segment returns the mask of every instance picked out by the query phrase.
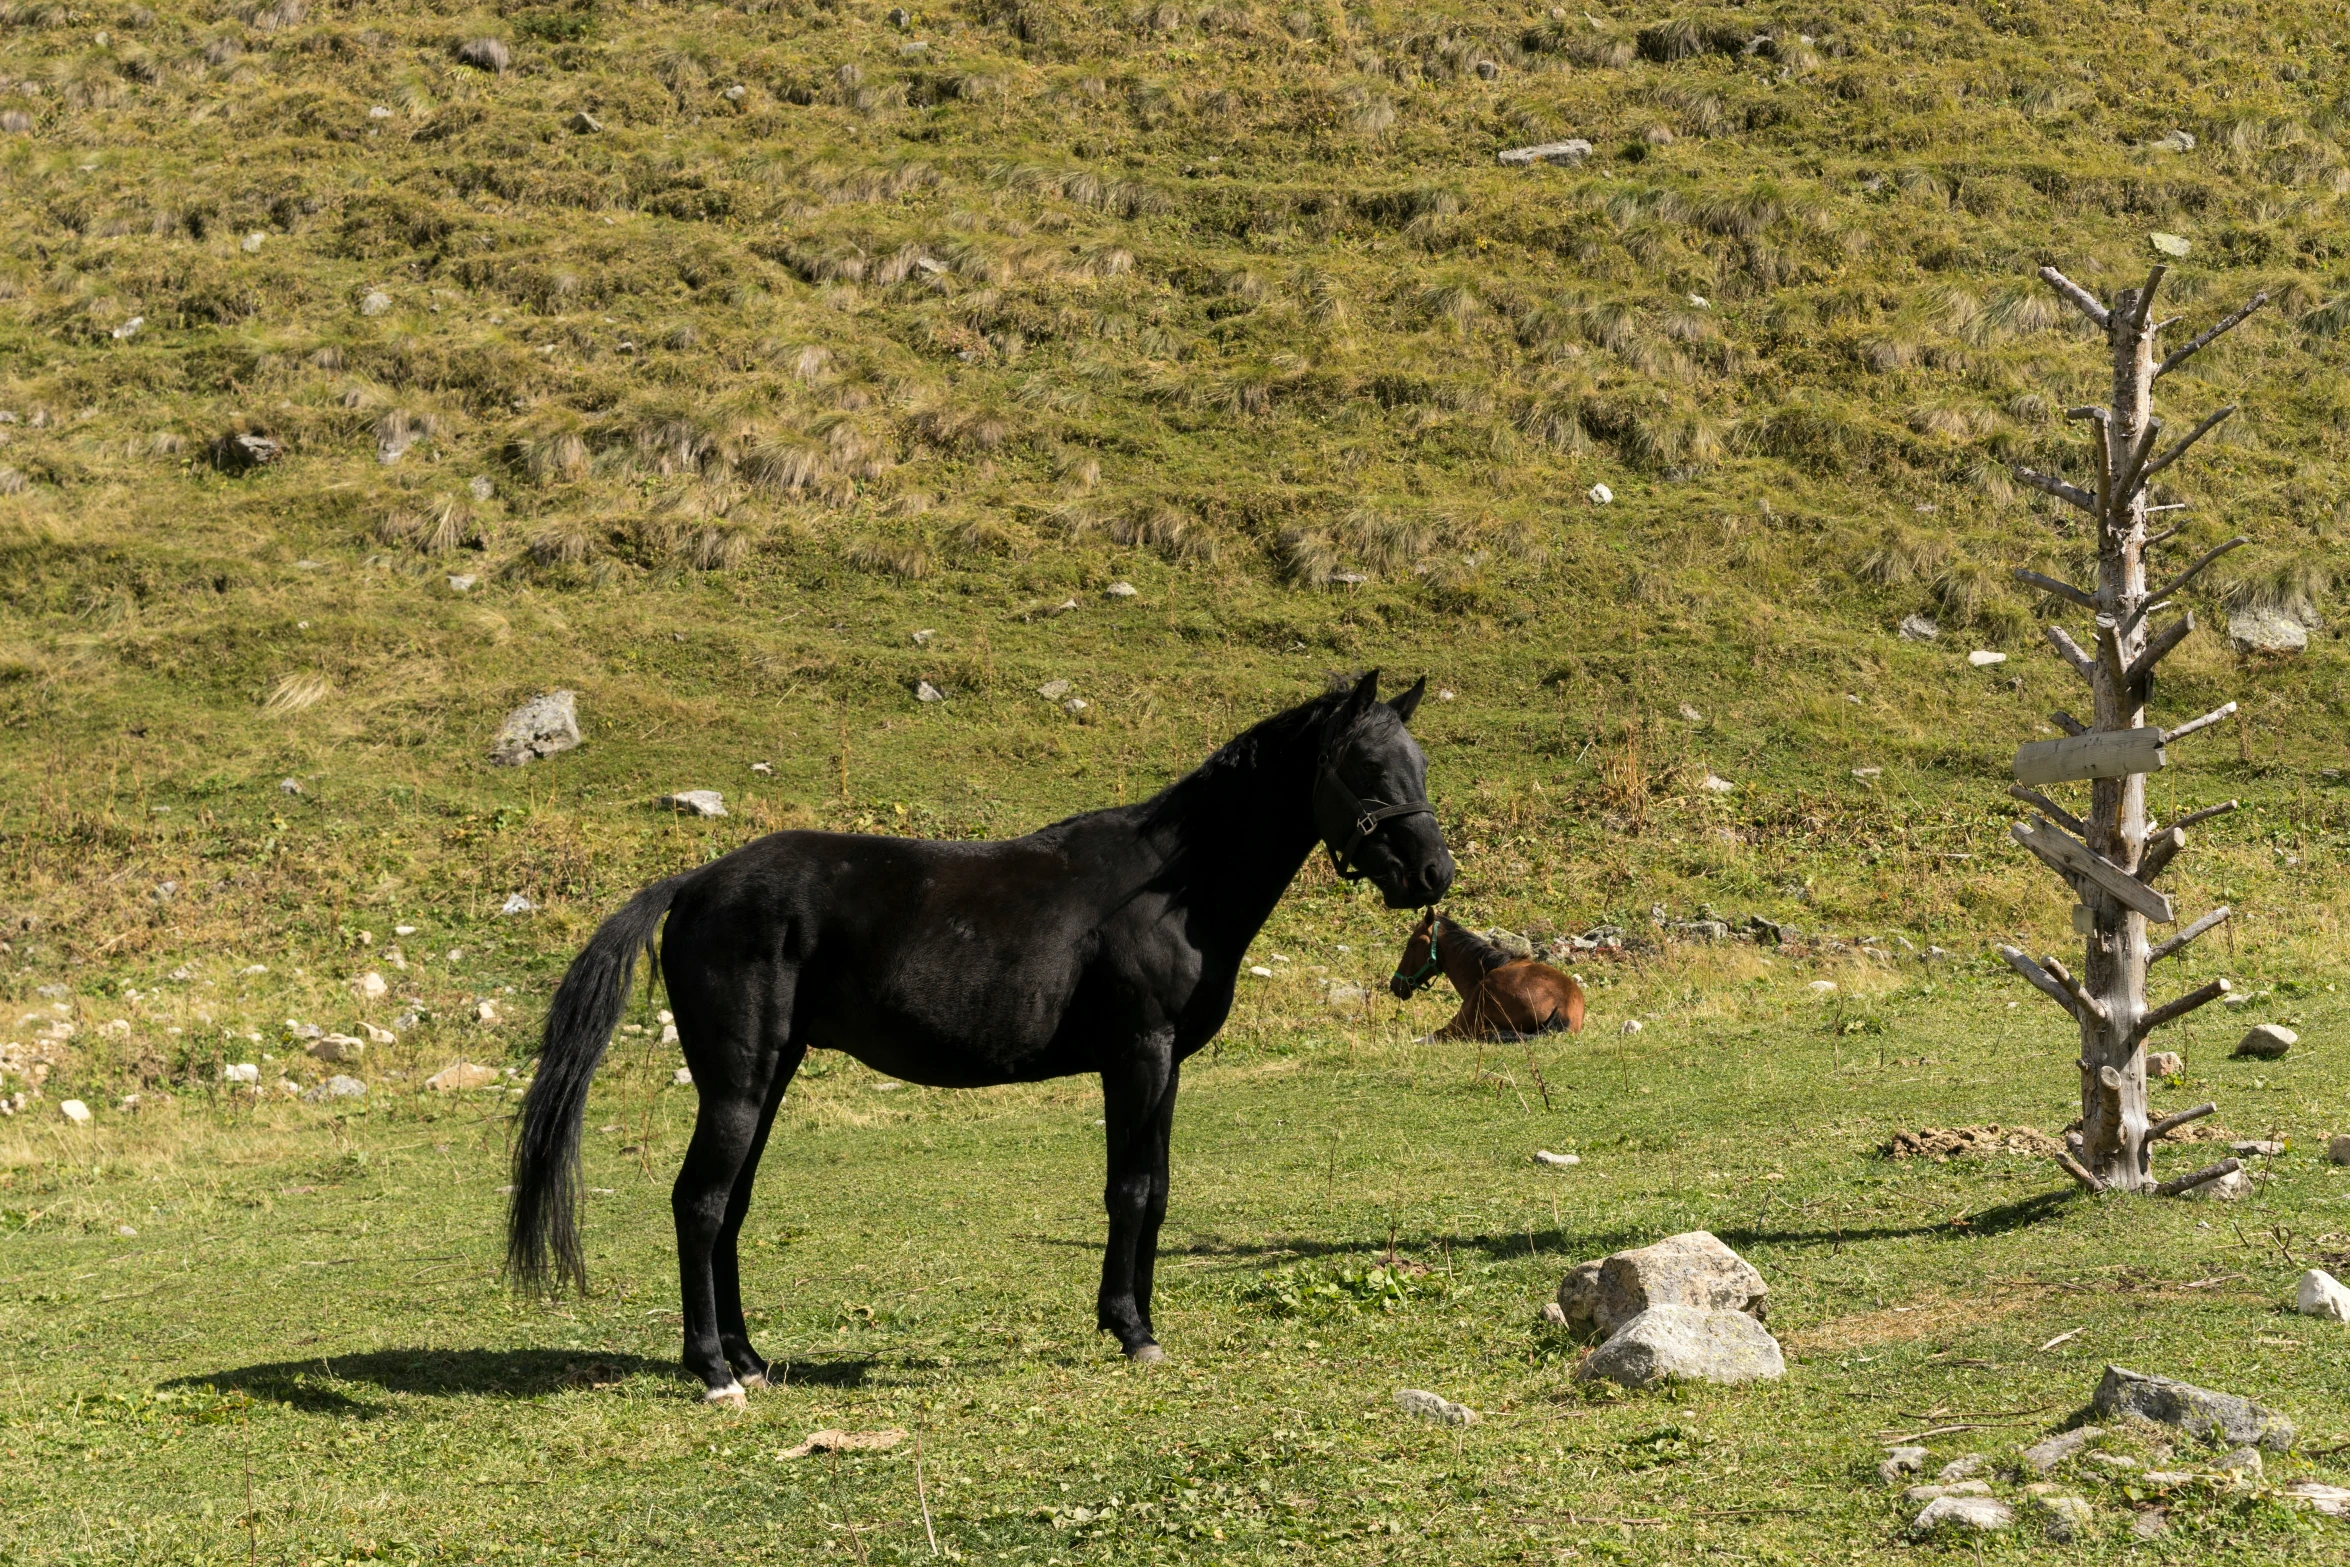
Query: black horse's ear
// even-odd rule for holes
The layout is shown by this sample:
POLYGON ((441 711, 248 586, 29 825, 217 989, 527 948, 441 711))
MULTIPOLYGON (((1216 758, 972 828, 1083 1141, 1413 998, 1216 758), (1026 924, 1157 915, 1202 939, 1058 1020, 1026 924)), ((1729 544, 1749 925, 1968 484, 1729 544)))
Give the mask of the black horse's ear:
POLYGON ((1380 671, 1375 668, 1365 672, 1353 688, 1342 710, 1341 726, 1350 726, 1366 714, 1377 698, 1377 690, 1380 671))
POLYGON ((1400 720, 1408 724, 1425 694, 1427 682, 1424 674, 1414 685, 1390 701, 1389 705, 1400 720))

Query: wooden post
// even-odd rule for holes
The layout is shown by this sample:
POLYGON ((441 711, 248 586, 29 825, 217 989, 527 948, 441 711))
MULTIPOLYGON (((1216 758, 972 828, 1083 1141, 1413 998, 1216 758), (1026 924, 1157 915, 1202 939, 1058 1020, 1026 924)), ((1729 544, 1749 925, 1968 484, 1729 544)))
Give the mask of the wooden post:
MULTIPOLYGON (((2221 909, 2152 950, 2147 925, 2173 923, 2173 906, 2149 884, 2186 841, 2178 825, 2155 834, 2146 817, 2144 777, 2168 761, 2163 747, 2215 722, 2226 711, 2167 732, 2149 724, 2146 711, 2155 665, 2193 630, 2191 615, 2156 630, 2149 623, 2168 598, 2243 538, 2209 552, 2158 590, 2148 589, 2149 483, 2235 410, 2223 408, 2157 454, 2162 424, 2151 412, 2152 383, 2259 309, 2262 295, 2164 359, 2157 359, 2153 303, 2167 269, 2157 264, 2139 288, 2122 290, 2108 306, 2050 266, 2039 277, 2105 332, 2112 363, 2111 407, 2072 408, 2068 416, 2092 425, 2095 490, 2019 467, 2019 478, 2097 519, 2098 573, 2094 591, 2019 569, 2018 578, 2090 613, 2093 633, 2084 644, 2060 628, 2049 633, 2061 657, 2090 688, 2091 722, 2052 714, 2070 738, 2024 745, 2015 759, 2019 787, 2088 780, 2089 808, 2077 817, 2060 809, 2014 828, 2014 837, 2064 879, 2079 902, 2085 948, 2078 978, 2051 956, 2036 964, 2017 949, 2002 949, 2011 966, 2072 1014, 2078 1028, 2082 1127, 2075 1157, 2058 1161, 2086 1190, 2176 1194, 2213 1177, 2215 1170, 2157 1185, 2151 1169, 2151 1144, 2185 1117, 2149 1125, 2143 1045, 2149 1031, 2227 992, 2224 979, 2159 1007, 2149 1007, 2146 983, 2150 961, 2173 952, 2227 916, 2221 909)), ((2033 787, 2010 790, 2034 804, 2050 804, 2033 787)))

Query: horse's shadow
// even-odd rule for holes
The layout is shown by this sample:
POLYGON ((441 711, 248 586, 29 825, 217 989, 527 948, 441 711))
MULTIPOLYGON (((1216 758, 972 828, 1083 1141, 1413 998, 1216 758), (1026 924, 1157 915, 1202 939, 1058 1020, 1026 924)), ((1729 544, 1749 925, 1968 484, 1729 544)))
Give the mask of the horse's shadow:
MULTIPOLYGON (((360 1385, 388 1393, 432 1397, 481 1396, 522 1399, 575 1390, 604 1390, 643 1378, 682 1381, 677 1362, 628 1354, 542 1349, 487 1350, 403 1348, 266 1363, 175 1379, 169 1386, 235 1392, 309 1412, 354 1415, 380 1414, 385 1407, 355 1393, 360 1385)), ((846 1358, 819 1362, 791 1362, 787 1384, 850 1388, 862 1386, 875 1363, 871 1358, 846 1358)))

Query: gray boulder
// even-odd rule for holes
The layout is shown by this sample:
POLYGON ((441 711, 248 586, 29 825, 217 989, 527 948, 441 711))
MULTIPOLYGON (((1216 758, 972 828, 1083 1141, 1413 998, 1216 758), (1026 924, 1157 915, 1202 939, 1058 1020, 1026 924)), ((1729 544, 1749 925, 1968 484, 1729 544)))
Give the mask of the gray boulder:
POLYGON ((1968 1495, 1954 1496, 1945 1495, 1931 1500, 1911 1524, 1912 1537, 1922 1539, 1947 1530, 1952 1533, 2005 1531, 2013 1526, 2014 1514, 2007 1504, 1989 1496, 1968 1495))
POLYGON ((1474 1409, 1445 1399, 1434 1393, 1418 1389, 1402 1389, 1395 1394, 1395 1403, 1403 1411, 1440 1424, 1464 1426, 1478 1423, 1480 1417, 1474 1409))
POLYGON ((706 789, 693 789, 659 797, 654 803, 658 807, 666 808, 680 813, 704 817, 723 817, 729 814, 724 806, 722 793, 706 789))
POLYGON ((1695 1231, 1575 1266, 1562 1280, 1557 1299, 1573 1330, 1607 1336, 1651 1308, 1666 1305, 1746 1313, 1758 1319, 1765 1317, 1767 1285, 1753 1266, 1707 1231, 1695 1231))
POLYGON ((565 689, 541 695, 508 714, 488 755, 495 765, 518 766, 578 747, 582 743, 573 691, 565 689))
POLYGON ((2108 1416, 2130 1414, 2183 1429, 2191 1435, 2228 1446, 2251 1445, 2282 1453, 2293 1448, 2296 1430, 2289 1417, 2241 1397, 2108 1365, 2093 1399, 2093 1408, 2108 1416))
POLYGON ((363 1081, 338 1073, 303 1095, 305 1102, 318 1103, 334 1099, 363 1097, 368 1091, 363 1081))
POLYGON ((2283 1058, 2298 1040, 2297 1032, 2279 1025, 2264 1023, 2254 1025, 2239 1042, 2232 1053, 2235 1057, 2268 1060, 2283 1058))
POLYGON ((1781 1347, 1762 1325, 1743 1311, 1660 1304, 1629 1320, 1576 1371, 1578 1381, 1605 1379, 1636 1389, 1667 1378, 1726 1384, 1778 1379, 1785 1374, 1781 1347))
POLYGON ((1527 167, 1545 163, 1575 164, 1590 156, 1594 149, 1592 143, 1579 137, 1565 140, 1505 150, 1499 153, 1499 160, 1504 166, 1527 167))
POLYGON ((2104 1434, 2101 1427, 2083 1426, 2070 1431, 2060 1432, 2021 1450, 2021 1457, 2026 1467, 2035 1475, 2045 1475, 2053 1471, 2058 1465, 2075 1456, 2091 1442, 2104 1434))
POLYGON ((1917 1473, 1921 1470, 1928 1456, 1927 1449, 1921 1446, 1906 1445, 1889 1448, 1887 1457, 1877 1466, 1881 1482, 1888 1486, 1899 1484, 1904 1475, 1917 1473))
POLYGON ((1906 617, 1898 624, 1898 635, 1904 640, 1930 642, 1939 637, 1939 626, 1935 621, 1921 614, 1913 614, 1906 617))
POLYGON ((2036 1497, 2034 1507, 2050 1539, 2059 1543, 2069 1543, 2078 1537, 2093 1521, 2094 1509, 2084 1498, 2067 1495, 2036 1497))
POLYGON ((2273 607, 2256 607, 2233 611, 2227 616, 2227 635, 2230 646, 2240 653, 2297 654, 2305 650, 2310 630, 2300 618, 2285 610, 2273 607))

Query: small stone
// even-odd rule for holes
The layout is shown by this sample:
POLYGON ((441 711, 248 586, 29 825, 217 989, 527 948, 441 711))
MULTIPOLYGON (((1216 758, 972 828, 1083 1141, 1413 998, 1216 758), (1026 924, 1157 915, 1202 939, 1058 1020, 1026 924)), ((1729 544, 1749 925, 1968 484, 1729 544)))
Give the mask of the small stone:
POLYGON ((493 481, 486 476, 477 476, 468 481, 468 491, 475 501, 486 502, 492 499, 495 489, 493 481))
POLYGON ((2292 1449, 2296 1428, 2287 1416, 2241 1397, 2108 1365, 2093 1398, 2093 1407, 2103 1414, 2133 1414, 2156 1422, 2179 1427, 2192 1436, 2216 1442, 2223 1439, 2231 1445, 2252 1444, 2280 1453, 2292 1449))
POLYGON ((2254 1026, 2245 1034, 2231 1053, 2234 1057, 2270 1060, 2282 1058, 2298 1040, 2297 1032, 2279 1025, 2263 1023, 2254 1026))
POLYGON ((1614 493, 1606 483, 1602 482, 1593 485, 1587 492, 1587 497, 1594 505, 1606 505, 1613 501, 1614 493))
POLYGON ((675 1023, 665 1018, 661 1024, 661 1031, 658 1042, 662 1044, 673 1044, 679 1042, 679 1036, 675 1023))
POLYGON ((2193 134, 2180 129, 2175 129, 2165 136, 2147 144, 2150 149, 2178 153, 2193 151, 2198 141, 2193 134))
POLYGON ((910 14, 903 7, 894 7, 887 14, 886 19, 892 27, 903 29, 909 25, 911 20, 910 14))
POLYGON ((918 629, 911 634, 912 641, 918 646, 927 645, 936 634, 934 629, 918 629))
POLYGON ((391 297, 379 288, 368 292, 361 301, 359 310, 362 315, 368 317, 379 317, 389 312, 393 303, 391 297))
POLYGON ((383 120, 393 117, 393 111, 385 106, 377 105, 371 107, 368 112, 368 117, 372 120, 383 120))
POLYGON ((92 1119, 92 1113, 84 1102, 78 1099, 66 1099, 59 1104, 60 1111, 67 1120, 77 1125, 88 1124, 92 1119))
POLYGON ((1921 1446, 1907 1445, 1889 1448, 1888 1455, 1878 1466, 1878 1473, 1882 1482, 1889 1486, 1899 1484, 1903 1476, 1920 1472, 1928 1456, 1927 1449, 1921 1446))
POLYGON ((1702 713, 1691 705, 1687 703, 1683 703, 1679 705, 1679 715, 1686 721, 1693 724, 1702 724, 1704 720, 1702 713))
POLYGON ((1901 620, 1896 633, 1904 640, 1924 642, 1932 642, 1939 637, 1939 627, 1935 621, 1923 615, 1913 614, 1901 620))
POLYGON ((1815 994, 1824 995, 1834 992, 1838 988, 1836 982, 1822 979, 1809 982, 1807 988, 1815 994))
POLYGON ((2260 1451, 2252 1446, 2238 1446, 2225 1454, 2212 1466, 2218 1471, 2261 1478, 2264 1471, 2264 1464, 2260 1451))
POLYGON ((2146 1058, 2146 1070, 2149 1078, 2168 1078, 2182 1075, 2185 1068, 2183 1055, 2174 1051, 2149 1052, 2146 1058))
POLYGON ((0 112, 0 133, 30 135, 35 127, 35 123, 31 115, 21 110, 12 109, 0 112))
POLYGON ((1504 166, 1531 167, 1540 164, 1575 164, 1590 156, 1593 151, 1592 143, 1579 137, 1566 140, 1525 146, 1501 151, 1497 156, 1504 166))
POLYGON ((392 1030, 380 1027, 370 1023, 362 1022, 357 1026, 367 1042, 379 1045, 392 1045, 397 1043, 397 1036, 392 1030))
POLYGON ((2068 1495, 2035 1497, 2034 1510, 2040 1517, 2049 1538, 2059 1543, 2071 1543, 2094 1521, 2094 1509, 2084 1498, 2068 1495))
POLYGON ((509 713, 494 740, 488 759, 495 765, 517 766, 578 747, 582 742, 574 693, 564 688, 536 697, 509 713))
POLYGON ((750 764, 750 770, 755 774, 772 776, 774 770, 771 764, 765 761, 758 761, 750 764))
POLYGON ((524 894, 519 891, 509 895, 500 907, 499 914, 503 916, 513 916, 530 914, 536 911, 537 905, 524 894))
POLYGON ((721 93, 722 98, 731 103, 740 103, 748 94, 748 88, 741 84, 732 84, 721 93))
POLYGON ((302 1096, 305 1102, 319 1103, 334 1099, 363 1097, 368 1091, 365 1083, 348 1075, 337 1074, 310 1090, 302 1096))
POLYGON ((569 129, 578 134, 591 134, 600 133, 605 127, 596 117, 584 110, 573 112, 567 122, 569 129))
POLYGON ((2308 640, 2308 627, 2298 618, 2282 609, 2267 606, 2231 611, 2227 617, 2227 635, 2231 647, 2238 652, 2282 655, 2299 653, 2305 650, 2308 640))
POLYGON ((2250 1194, 2252 1187, 2251 1177, 2246 1171, 2239 1169, 2189 1189, 2180 1195, 2183 1199, 2201 1201, 2236 1201, 2250 1194))
POLYGON ((662 796, 653 801, 656 807, 669 809, 680 813, 709 818, 728 816, 721 792, 707 789, 694 789, 662 796))
POLYGON ((1941 1496, 1930 1501, 1912 1523, 1910 1532, 1914 1538, 1925 1538, 1947 1529, 1952 1531, 2001 1532, 2013 1527, 2014 1514, 2007 1504, 1988 1496, 1941 1496))
POLYGON ((672 1086, 691 1086, 694 1081, 693 1075, 690 1069, 682 1066, 675 1069, 672 1076, 672 1086))
POLYGON ((2296 1286, 2296 1309, 2301 1315, 2350 1323, 2350 1290, 2326 1270, 2310 1269, 2300 1276, 2296 1286))
POLYGON ((479 1001, 474 1008, 475 1021, 484 1024, 495 1024, 501 1021, 495 1001, 486 998, 479 1001))
POLYGON ((1946 1484, 1953 1484, 1970 1478, 1988 1466, 1990 1461, 1984 1454, 1970 1453, 1948 1462, 1938 1473, 1937 1479, 1946 1484))
POLYGON ((221 1071, 222 1081, 251 1085, 257 1084, 259 1079, 259 1069, 256 1063, 236 1063, 224 1065, 221 1071))
POLYGON ((1994 666, 2006 662, 2008 655, 1996 651, 1979 649, 1970 652, 1967 656, 1970 665, 1979 668, 1994 666))
POLYGON ((2100 1452, 2093 1452, 2086 1455, 2088 1461, 2109 1470, 2124 1471, 2136 1471, 2141 1467, 2136 1459, 2124 1455, 2100 1452))
POLYGON ((145 326, 145 318, 141 316, 134 316, 120 325, 112 329, 110 335, 112 339, 119 341, 128 339, 136 335, 145 326))
POLYGON ((1732 782, 1709 772, 1702 781, 1701 787, 1708 792, 1722 794, 1734 791, 1737 786, 1732 782))
POLYGON ((306 1053, 315 1059, 332 1064, 358 1062, 365 1054, 366 1042, 353 1036, 338 1033, 325 1035, 306 1044, 306 1053))
POLYGON ((278 788, 281 793, 289 795, 299 795, 304 792, 301 784, 296 778, 288 777, 280 780, 278 788))
POLYGON ((1538 1148, 1533 1155, 1534 1160, 1543 1165, 1560 1168, 1577 1167, 1581 1162, 1579 1155, 1571 1153, 1559 1153, 1538 1148))
POLYGON ((2235 1141, 2229 1144, 2230 1152, 2243 1157, 2278 1158, 2287 1153, 2287 1145, 2281 1141, 2257 1139, 2235 1141))
POLYGON ((2191 252, 2191 242, 2183 236, 2164 231, 2155 231, 2148 234, 2149 242, 2159 253, 2175 258, 2183 258, 2191 252))
MULTIPOLYGON (((1607 1379, 1628 1387, 1643 1387, 1665 1378, 1723 1384, 1778 1379, 1784 1375, 1784 1360, 1778 1343, 1756 1319, 1743 1311, 1672 1305, 1652 1306, 1623 1325, 1575 1371, 1577 1380, 1607 1379)), ((1572 1304, 1561 1302, 1573 1317, 1572 1304)))
POLYGON ((267 237, 263 232, 249 232, 241 242, 240 249, 247 254, 257 253, 263 248, 267 237))
POLYGON ((1405 1412, 1438 1423, 1453 1426, 1466 1426, 1479 1423, 1480 1416, 1474 1409, 1449 1401, 1434 1393, 1416 1389, 1403 1389, 1395 1394, 1395 1404, 1405 1412))
POLYGON ((2153 1539, 2167 1530, 2167 1510, 2159 1507, 2148 1507, 2138 1511, 2132 1521, 2131 1532, 2137 1539, 2153 1539))
POLYGON ((1252 976, 1270 979, 1273 975, 1273 970, 1269 967, 1262 965, 1253 965, 1247 970, 1252 976))
POLYGON ((2284 1496, 2307 1502, 2316 1511, 2331 1516, 2350 1516, 2350 1490, 2312 1479, 2297 1479, 2281 1489, 2284 1496))
POLYGON ((1054 679, 1037 688, 1037 695, 1049 701, 1058 701, 1067 696, 1072 687, 1072 683, 1065 679, 1054 679))
POLYGON ((1986 1482, 1974 1480, 1961 1480, 1950 1482, 1912 1486, 1905 1490, 1903 1500, 1912 1505, 1922 1504, 1943 1497, 1986 1496, 1990 1494, 1990 1487, 1986 1482))
POLYGON ((1490 81, 1497 79, 1500 69, 1497 63, 1489 59, 1480 59, 1475 64, 1474 69, 1476 74, 1481 80, 1490 81))
POLYGON ((363 999, 380 999, 388 994, 388 985, 381 973, 369 971, 358 976, 351 981, 351 988, 363 999))
POLYGON ((918 680, 914 694, 919 702, 927 704, 945 701, 944 694, 925 680, 918 680))
POLYGON ((426 1079, 425 1088, 436 1093, 447 1093, 478 1089, 494 1085, 498 1080, 498 1071, 488 1066, 460 1060, 451 1064, 426 1079))
POLYGON ((1567 1327, 1567 1320, 1563 1310, 1555 1300, 1545 1302, 1540 1313, 1540 1319, 1547 1326, 1562 1328, 1567 1327))
POLYGON ((1105 591, 1109 596, 1117 598, 1132 598, 1138 596, 1138 590, 1129 582, 1121 580, 1111 583, 1105 591))
POLYGON ((2021 1456, 2026 1467, 2035 1474, 2049 1474, 2061 1463, 2077 1454, 2091 1442, 2104 1434, 2101 1427, 2083 1426, 2070 1431, 2060 1432, 2021 1450, 2021 1456))
POLYGON ((1620 1026, 1619 1033, 1626 1035, 1635 1035, 1641 1033, 1644 1029, 1644 1023, 1638 1019, 1628 1019, 1620 1026))
POLYGON ((1063 710, 1073 716, 1081 715, 1090 706, 1084 699, 1073 697, 1062 703, 1063 710))

